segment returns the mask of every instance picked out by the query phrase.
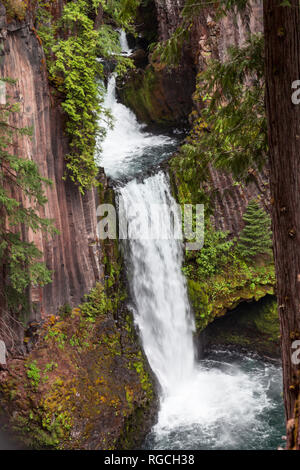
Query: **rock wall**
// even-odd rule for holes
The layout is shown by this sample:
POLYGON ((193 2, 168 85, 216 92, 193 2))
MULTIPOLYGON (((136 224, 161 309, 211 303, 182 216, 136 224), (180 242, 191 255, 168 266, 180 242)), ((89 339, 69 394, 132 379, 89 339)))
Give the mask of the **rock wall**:
MULTIPOLYGON (((20 356, 10 361, 8 370, 0 372, 0 427, 2 431, 10 430, 18 446, 32 449, 115 450, 139 449, 155 421, 158 403, 153 377, 148 364, 139 346, 130 312, 118 304, 118 319, 110 307, 103 312, 104 298, 98 285, 96 297, 89 305, 96 314, 92 321, 85 313, 87 306, 73 309, 65 319, 49 317, 40 332, 39 342, 31 353, 25 357, 20 356)), ((6 448, 12 448, 12 442, 4 444, 6 448)))
MULTIPOLYGON (((189 43, 185 45, 180 66, 170 71, 157 61, 150 60, 150 64, 145 69, 139 68, 133 72, 129 80, 120 87, 120 95, 124 103, 133 109, 141 121, 174 126, 186 122, 193 108, 201 114, 201 103, 191 101, 195 89, 196 75, 206 68, 207 62, 210 58, 224 60, 229 46, 234 45, 241 46, 252 33, 262 32, 262 1, 254 1, 243 13, 231 12, 220 20, 216 20, 214 11, 210 8, 203 10, 193 21, 189 43)), ((246 186, 242 184, 237 185, 230 174, 218 171, 210 166, 207 178, 211 189, 217 193, 214 204, 215 209, 214 222, 217 229, 227 230, 234 236, 239 233, 243 225, 242 216, 250 200, 260 195, 264 208, 269 209, 268 169, 259 172, 251 168, 251 182, 246 186)), ((180 13, 186 0, 154 0, 157 14, 158 40, 163 41, 169 38, 181 21, 180 13)))
POLYGON ((235 310, 227 312, 223 317, 217 319, 212 323, 200 334, 201 342, 206 350, 223 347, 228 347, 241 348, 247 351, 252 351, 261 355, 274 358, 280 358, 280 332, 276 298, 267 295, 257 302, 241 303, 235 310))
MULTIPOLYGON (((262 2, 259 0, 252 3, 243 13, 233 12, 229 13, 220 20, 216 22, 214 11, 210 9, 204 10, 195 20, 191 31, 190 50, 197 72, 204 70, 210 58, 222 60, 226 58, 228 47, 233 45, 242 46, 250 34, 262 32, 263 28, 262 19, 262 2)), ((243 226, 242 216, 250 200, 259 196, 265 208, 269 209, 270 198, 268 182, 268 168, 260 172, 250 167, 251 180, 248 185, 236 184, 231 175, 217 170, 210 166, 207 178, 211 190, 217 194, 214 203, 214 222, 217 229, 229 231, 234 236, 240 232, 243 226)), ((157 0, 157 7, 159 22, 160 39, 166 39, 174 30, 180 21, 180 7, 184 2, 173 2, 157 0), (167 29, 168 20, 171 24, 167 29)), ((195 101, 194 106, 199 114, 201 112, 201 103, 195 101)), ((185 53, 182 60, 185 60, 185 53)))
MULTIPOLYGON (((119 89, 119 93, 122 100, 126 105, 133 109, 139 119, 150 124, 159 124, 160 126, 171 127, 186 126, 189 115, 193 107, 192 95, 195 89, 195 81, 197 70, 192 51, 189 46, 184 52, 184 59, 175 70, 170 70, 150 54, 148 66, 144 67, 137 63, 137 70, 133 71, 119 89)), ((144 24, 144 29, 139 25, 141 35, 145 38, 155 35, 160 42, 169 38, 179 24, 181 10, 185 0, 149 0, 156 9, 157 22, 152 25, 144 24), (151 29, 158 28, 154 35, 151 29)), ((148 54, 148 44, 145 44, 146 53, 148 54)), ((137 56, 138 50, 133 56, 137 56)))
POLYGON ((65 170, 64 156, 68 153, 68 142, 63 131, 65 123, 61 109, 50 88, 48 83, 43 50, 34 29, 32 20, 28 17, 23 21, 7 20, 4 6, 0 2, 0 76, 16 79, 18 83, 14 86, 7 86, 7 92, 13 100, 21 103, 21 113, 14 116, 14 125, 21 127, 33 126, 33 138, 23 138, 18 142, 22 156, 30 158, 37 163, 42 175, 52 180, 54 184, 46 190, 48 202, 42 215, 55 220, 55 225, 59 231, 59 235, 48 238, 40 234, 25 233, 27 240, 33 240, 42 251, 46 265, 53 273, 53 283, 43 288, 32 288, 30 294, 32 309, 31 318, 39 319, 43 316, 55 312, 63 304, 76 305, 103 275, 103 269, 100 263, 101 251, 96 242, 96 214, 97 196, 95 192, 91 191, 82 196, 76 186, 69 180, 63 181, 65 170))
MULTIPOLYGON (((242 46, 250 35, 263 31, 262 16, 262 0, 251 2, 249 7, 242 13, 234 12, 229 13, 218 22, 214 21, 212 13, 208 11, 205 15, 206 20, 205 27, 202 20, 198 46, 198 67, 199 71, 204 69, 208 58, 212 57, 223 61, 227 55, 227 51, 230 46, 242 46)), ((216 229, 227 230, 233 235, 237 235, 241 230, 243 226, 242 216, 250 200, 260 195, 265 209, 269 209, 270 196, 268 182, 268 170, 266 167, 261 173, 253 169, 248 169, 251 173, 251 182, 246 186, 242 184, 236 185, 231 175, 227 173, 220 172, 211 167, 209 176, 213 188, 217 190, 217 196, 215 200, 215 209, 214 220, 216 229)))

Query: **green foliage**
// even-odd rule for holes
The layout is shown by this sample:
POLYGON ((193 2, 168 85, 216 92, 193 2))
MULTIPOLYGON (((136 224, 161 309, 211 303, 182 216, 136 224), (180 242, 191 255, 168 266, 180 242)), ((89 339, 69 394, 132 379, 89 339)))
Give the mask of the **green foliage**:
POLYGON ((40 383, 41 376, 41 372, 38 366, 37 365, 37 361, 35 360, 30 363, 26 364, 25 366, 27 370, 27 376, 30 381, 30 383, 32 386, 34 391, 37 391, 40 383))
POLYGON ((64 304, 64 305, 60 307, 58 311, 58 315, 63 319, 69 318, 72 312, 72 307, 68 304, 64 304))
POLYGON ((94 18, 99 7, 119 27, 130 28, 139 0, 73 0, 64 5, 61 17, 55 22, 48 5, 41 2, 38 15, 38 32, 43 43, 47 59, 49 78, 63 97, 62 107, 67 116, 66 131, 70 138, 70 154, 66 157, 68 174, 72 180, 78 184, 82 193, 96 183, 96 177, 98 170, 94 160, 96 143, 101 141, 105 134, 105 129, 99 125, 99 116, 104 114, 108 119, 108 114, 103 105, 103 98, 104 90, 97 80, 104 78, 103 64, 97 58, 113 58, 116 64, 116 73, 123 74, 127 68, 133 66, 132 61, 121 56, 118 35, 111 25, 102 24, 97 31, 94 27, 94 18))
MULTIPOLYGON (((223 62, 216 60, 209 61, 206 70, 198 75, 194 99, 201 111, 201 116, 195 110, 191 116, 194 120, 192 133, 182 148, 179 157, 171 164, 190 188, 197 173, 197 181, 208 183, 204 195, 198 185, 197 191, 191 190, 196 200, 206 203, 205 196, 210 192, 209 181, 209 165, 212 164, 216 168, 230 172, 237 178, 247 181, 252 178, 253 172, 256 168, 261 169, 265 163, 268 148, 267 143, 267 130, 264 101, 264 42, 261 34, 251 36, 247 42, 241 47, 231 47, 227 52, 227 59, 223 62)), ((189 28, 181 26, 164 45, 160 45, 157 51, 160 55, 160 60, 177 65, 175 57, 178 53, 178 35, 182 38, 189 28)), ((183 22, 188 21, 191 27, 197 8, 203 8, 202 2, 197 3, 187 0, 181 14, 183 22)), ((227 10, 237 3, 233 2, 221 2, 220 7, 227 10)), ((238 2, 240 9, 245 7, 245 2, 238 2)))
MULTIPOLYGON (((218 61, 211 61, 205 71, 199 74, 194 98, 201 110, 201 116, 195 110, 190 117, 194 120, 192 130, 184 145, 180 148, 180 153, 171 161, 171 167, 182 187, 181 201, 187 193, 190 200, 184 201, 190 203, 204 203, 209 208, 217 192, 210 180, 211 176, 210 166, 231 173, 237 180, 236 184, 251 181, 256 170, 264 167, 268 148, 266 122, 264 104, 264 78, 263 39, 261 35, 253 35, 242 48, 234 47, 229 49, 227 59, 222 63, 218 61)), ((221 193, 224 197, 226 189, 221 193)))
POLYGON ((83 303, 80 307, 80 309, 83 315, 91 319, 93 319, 100 315, 106 314, 108 311, 112 311, 113 305, 112 299, 108 297, 103 286, 99 282, 97 285, 90 293, 86 298, 87 302, 83 303))
MULTIPOLYGON (((183 271, 187 278, 190 300, 195 312, 197 328, 202 329, 217 316, 223 316, 229 308, 230 310, 246 299, 257 300, 268 294, 273 294, 273 288, 275 281, 274 263, 271 257, 266 255, 266 250, 259 250, 261 257, 255 259, 248 255, 244 257, 238 247, 236 239, 229 240, 227 232, 215 230, 210 224, 206 223, 204 247, 199 251, 186 253, 183 271)), ((257 249, 256 240, 252 239, 250 248, 257 249)), ((264 218, 269 216, 262 210, 264 218)), ((269 235, 269 227, 266 231, 269 235)))
POLYGON ((215 317, 223 316, 227 310, 231 310, 236 307, 239 303, 248 300, 258 300, 268 294, 274 294, 275 275, 274 266, 271 259, 267 260, 260 259, 259 263, 246 262, 239 257, 235 250, 228 257, 228 263, 220 265, 214 274, 208 277, 200 277, 194 265, 190 262, 190 272, 188 278, 188 287, 190 300, 195 312, 197 328, 201 330, 207 326, 209 322, 213 321, 215 317))
POLYGON ((271 255, 272 251, 271 249, 272 245, 271 221, 270 217, 259 205, 254 199, 249 204, 243 218, 245 226, 240 235, 237 246, 237 250, 242 258, 246 259, 255 257, 258 255, 271 255))
POLYGON ((151 381, 148 373, 145 369, 144 364, 144 359, 141 352, 140 351, 137 355, 138 357, 138 361, 134 362, 133 365, 134 368, 138 374, 140 378, 141 384, 143 390, 146 391, 148 398, 152 398, 153 394, 153 390, 151 381))
MULTIPOLYGON (((40 260, 43 255, 35 244, 26 240, 22 234, 22 229, 30 230, 35 233, 39 231, 52 233, 56 232, 52 222, 39 216, 40 211, 47 201, 44 191, 44 184, 50 184, 50 181, 40 176, 37 165, 30 159, 16 155, 13 151, 18 136, 31 136, 31 130, 26 128, 17 128, 10 123, 11 115, 19 112, 19 106, 8 101, 6 105, 0 105, 0 235, 0 257, 4 278, 5 290, 4 294, 9 305, 18 304, 26 288, 30 285, 43 285, 51 282, 51 273, 40 260)), ((5 80, 12 84, 12 80, 5 80)))
POLYGON ((261 35, 253 35, 242 48, 233 47, 228 50, 228 59, 223 63, 216 61, 211 61, 205 71, 199 77, 195 98, 204 101, 204 108, 199 119, 196 123, 195 138, 199 143, 198 150, 200 154, 206 153, 206 158, 213 162, 214 167, 230 171, 234 176, 247 178, 249 169, 255 167, 261 168, 266 161, 267 149, 267 130, 264 103, 264 74, 263 39, 261 35))

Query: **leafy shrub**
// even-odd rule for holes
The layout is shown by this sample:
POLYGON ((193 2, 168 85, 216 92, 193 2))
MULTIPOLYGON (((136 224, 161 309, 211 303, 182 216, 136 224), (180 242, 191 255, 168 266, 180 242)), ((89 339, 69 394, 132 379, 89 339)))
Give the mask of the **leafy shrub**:
POLYGON ((33 362, 26 364, 27 374, 28 379, 29 379, 32 386, 35 391, 37 391, 40 383, 41 376, 41 372, 38 366, 37 367, 37 362, 35 359, 33 362))
MULTIPOLYGON (((188 261, 191 260, 195 261, 197 265, 197 273, 196 277, 201 279, 206 278, 214 274, 228 263, 233 257, 233 252, 234 240, 228 240, 228 232, 216 231, 210 226, 208 226, 205 232, 205 239, 203 248, 197 252, 187 252, 186 257, 188 261)), ((185 268, 186 274, 191 274, 191 267, 187 266, 185 268)))

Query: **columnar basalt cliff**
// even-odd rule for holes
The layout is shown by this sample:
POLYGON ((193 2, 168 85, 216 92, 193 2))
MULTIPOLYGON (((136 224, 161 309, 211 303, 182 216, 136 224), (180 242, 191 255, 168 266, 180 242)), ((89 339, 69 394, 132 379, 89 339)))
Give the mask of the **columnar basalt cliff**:
POLYGON ((64 117, 58 101, 54 96, 48 82, 44 52, 29 15, 24 21, 11 20, 7 21, 5 7, 0 3, 0 40, 1 46, 0 71, 1 77, 7 77, 17 80, 16 85, 7 85, 7 92, 13 100, 21 103, 21 113, 15 116, 13 124, 19 127, 33 126, 33 137, 19 139, 19 151, 25 157, 29 157, 37 163, 42 175, 54 182, 46 191, 48 202, 42 215, 53 220, 60 234, 48 239, 40 234, 24 234, 29 240, 33 240, 43 253, 45 263, 53 273, 53 282, 43 288, 32 288, 30 294, 32 309, 31 318, 39 319, 43 316, 57 311, 59 307, 65 304, 76 305, 82 298, 103 276, 103 269, 101 265, 101 250, 97 243, 96 224, 96 214, 97 196, 95 191, 89 191, 84 196, 80 194, 79 189, 68 178, 64 181, 65 169, 64 157, 68 152, 68 141, 64 133, 64 117))

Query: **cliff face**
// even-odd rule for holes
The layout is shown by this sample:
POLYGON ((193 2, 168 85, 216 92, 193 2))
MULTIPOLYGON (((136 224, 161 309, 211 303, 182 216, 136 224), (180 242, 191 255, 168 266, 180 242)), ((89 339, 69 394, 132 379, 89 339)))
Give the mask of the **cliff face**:
MULTIPOLYGON (((228 47, 233 45, 242 46, 250 34, 262 32, 262 2, 253 2, 253 5, 242 13, 230 13, 225 17, 217 21, 213 9, 207 8, 194 18, 189 41, 184 47, 180 64, 177 68, 170 70, 159 62, 150 56, 150 63, 145 69, 141 68, 135 71, 127 82, 120 90, 120 94, 125 104, 133 108, 139 118, 143 121, 162 124, 176 125, 187 120, 192 110, 201 113, 201 105, 192 98, 195 90, 196 76, 206 68, 207 62, 210 58, 222 60, 226 58, 228 47)), ((265 208, 269 209, 268 171, 266 167, 261 173, 251 168, 251 182, 246 186, 242 184, 236 184, 230 174, 218 171, 210 166, 207 177, 210 189, 217 194, 214 203, 214 223, 217 229, 227 230, 235 237, 243 227, 242 216, 250 200, 260 195, 265 208)), ((157 17, 157 36, 160 41, 165 41, 170 37, 182 20, 180 14, 186 0, 154 0, 157 17)), ((180 178, 175 177, 175 186, 180 185, 180 178)), ((194 184, 197 185, 196 174, 194 184)), ((148 24, 145 29, 149 28, 148 24)))
MULTIPOLYGON (((183 57, 183 62, 189 54, 193 59, 197 73, 205 69, 209 59, 214 58, 222 61, 226 58, 228 48, 233 45, 242 46, 251 34, 262 32, 263 28, 262 19, 262 2, 253 3, 252 6, 242 13, 234 12, 228 14, 219 21, 215 21, 213 9, 203 10, 199 16, 195 19, 191 33, 190 47, 183 57)), ((268 169, 259 172, 254 169, 248 169, 251 173, 251 182, 246 186, 242 184, 236 184, 230 174, 218 171, 210 165, 207 180, 212 191, 217 193, 214 201, 214 223, 217 229, 229 231, 233 236, 238 234, 241 230, 243 225, 242 216, 250 200, 258 195, 262 197, 263 204, 267 210, 269 205, 268 169)), ((180 22, 180 11, 185 1, 172 2, 165 0, 156 2, 158 15, 160 39, 164 40, 168 38, 180 22)), ((199 103, 195 102, 194 106, 200 114, 199 103)), ((180 185, 180 181, 176 177, 176 185, 180 185)), ((186 84, 190 78, 186 76, 186 84)))
POLYGON ((155 2, 157 13, 159 29, 159 40, 164 41, 168 39, 174 31, 178 25, 180 20, 180 13, 185 3, 185 0, 155 0, 155 2))
MULTIPOLYGON (((175 70, 170 70, 158 61, 149 56, 150 63, 145 67, 139 67, 133 71, 119 89, 119 93, 122 100, 126 105, 132 108, 140 120, 151 124, 155 123, 161 126, 172 127, 186 125, 189 114, 192 110, 193 104, 192 96, 195 88, 195 79, 197 70, 195 61, 190 48, 185 51, 185 58, 175 70)), ((152 24, 142 22, 138 27, 144 37, 155 36, 156 40, 163 41, 169 38, 179 24, 180 12, 184 4, 184 0, 151 0, 156 15, 157 21, 152 24)), ((144 53, 148 53, 147 44, 144 53)))
POLYGON ((109 306, 103 311, 105 296, 98 285, 88 314, 97 309, 96 317, 87 316, 87 305, 72 310, 65 319, 50 317, 43 326, 37 347, 25 358, 19 357, 10 362, 8 371, 0 372, 0 426, 2 430, 11 429, 22 447, 37 449, 77 449, 92 450, 135 449, 141 446, 156 417, 157 399, 149 367, 139 347, 130 313, 118 305, 118 321, 109 306))
MULTIPOLYGON (((227 51, 230 46, 242 46, 250 35, 263 31, 262 12, 262 2, 251 2, 251 7, 246 9, 243 13, 229 13, 217 23, 213 18, 213 13, 209 11, 203 14, 202 18, 194 28, 193 36, 193 50, 198 66, 198 71, 204 70, 206 66, 208 58, 218 59, 222 61, 227 57, 227 51)), ((239 184, 235 184, 230 174, 223 173, 210 167, 209 179, 214 190, 217 190, 217 195, 214 206, 215 208, 214 218, 216 229, 227 230, 233 235, 237 235, 241 230, 243 225, 242 216, 250 200, 258 196, 262 196, 262 202, 265 208, 269 209, 269 199, 268 170, 266 167, 262 172, 258 172, 254 169, 250 169, 252 180, 247 186, 239 184)))
POLYGON ((55 220, 55 225, 59 231, 59 235, 48 239, 40 234, 25 233, 25 237, 34 241, 42 252, 47 266, 53 273, 53 283, 43 288, 32 288, 30 294, 32 309, 31 318, 39 319, 44 315, 55 313, 60 306, 65 304, 76 305, 103 275, 103 269, 100 263, 101 255, 100 248, 96 243, 96 193, 91 191, 82 196, 76 186, 68 180, 62 180, 65 170, 64 157, 68 152, 68 143, 63 131, 64 127, 63 115, 58 103, 54 100, 47 78, 44 53, 29 17, 21 22, 13 20, 7 21, 4 7, 0 2, 0 76, 17 79, 17 85, 7 87, 7 92, 13 100, 21 103, 21 113, 14 117, 14 125, 20 127, 33 126, 33 138, 21 138, 18 143, 21 154, 34 160, 38 165, 42 176, 51 179, 54 183, 46 191, 48 202, 42 215, 55 220))

